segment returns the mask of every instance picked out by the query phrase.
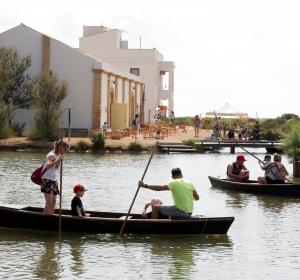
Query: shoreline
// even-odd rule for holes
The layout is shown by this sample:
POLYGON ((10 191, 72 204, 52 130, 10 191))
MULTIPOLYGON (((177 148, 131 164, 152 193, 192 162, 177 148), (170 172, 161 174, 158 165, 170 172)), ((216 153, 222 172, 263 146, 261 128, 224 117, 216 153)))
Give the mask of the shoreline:
MULTIPOLYGON (((136 140, 130 137, 125 137, 118 140, 106 139, 104 149, 95 153, 105 153, 126 152, 131 153, 136 152, 149 152, 153 147, 157 141, 162 142, 172 142, 176 143, 192 139, 197 140, 201 140, 206 138, 210 135, 211 131, 209 130, 201 129, 199 134, 199 138, 194 138, 194 129, 190 126, 185 134, 180 131, 176 134, 172 135, 163 139, 143 139, 143 135, 139 134, 136 140), (131 142, 136 142, 141 145, 141 150, 139 151, 130 150, 129 146, 131 142)), ((25 137, 11 137, 13 138, 1 139, 0 142, 0 151, 2 152, 6 151, 27 152, 43 152, 47 151, 52 148, 53 142, 48 141, 34 140, 30 140, 25 137)), ((66 141, 70 146, 70 152, 76 152, 81 153, 88 152, 92 152, 92 144, 89 138, 78 138, 72 137, 70 140, 70 144, 68 141, 68 137, 64 137, 64 141, 66 141), (90 147, 85 151, 76 151, 75 148, 78 142, 83 141, 90 147)))

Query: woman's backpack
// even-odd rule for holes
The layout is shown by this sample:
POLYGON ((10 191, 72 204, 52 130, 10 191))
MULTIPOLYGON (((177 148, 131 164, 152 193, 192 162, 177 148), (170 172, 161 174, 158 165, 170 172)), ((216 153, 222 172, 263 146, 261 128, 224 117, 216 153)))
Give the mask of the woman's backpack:
POLYGON ((275 175, 276 175, 276 180, 281 181, 285 181, 286 179, 286 174, 285 169, 282 164, 280 164, 276 163, 277 171, 275 175))
POLYGON ((39 169, 34 170, 31 176, 31 181, 34 183, 38 185, 41 185, 42 182, 42 178, 41 178, 43 174, 44 174, 47 169, 43 167, 45 166, 44 165, 38 168, 39 169))

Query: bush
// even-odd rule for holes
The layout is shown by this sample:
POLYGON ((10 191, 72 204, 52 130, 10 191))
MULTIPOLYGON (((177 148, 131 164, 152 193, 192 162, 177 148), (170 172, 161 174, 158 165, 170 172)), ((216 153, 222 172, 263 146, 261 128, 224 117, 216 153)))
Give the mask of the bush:
POLYGON ((5 139, 11 137, 9 136, 13 136, 13 131, 7 127, 3 127, 5 128, 0 129, 0 139, 5 139))
POLYGON ((81 141, 78 141, 74 147, 75 151, 78 152, 84 152, 90 149, 91 146, 85 141, 83 140, 79 140, 81 141))
POLYGON ((32 129, 28 132, 27 137, 30 140, 41 140, 43 138, 42 135, 41 131, 37 129, 32 129))
POLYGON ((196 144, 194 140, 190 139, 187 140, 182 142, 185 144, 193 147, 196 151, 200 153, 204 151, 202 145, 200 144, 196 144))
POLYGON ((286 134, 284 138, 284 151, 288 157, 292 160, 299 161, 300 159, 300 124, 298 123, 299 124, 294 124, 292 128, 290 133, 286 134))
POLYGON ((183 143, 190 146, 194 146, 195 145, 195 141, 191 139, 190 139, 183 141, 183 143))
POLYGON ((130 142, 129 146, 129 150, 131 151, 138 152, 142 150, 142 147, 140 143, 136 142, 130 142))
POLYGON ((262 135, 262 138, 266 140, 273 141, 280 140, 278 139, 282 138, 282 136, 281 132, 277 129, 268 129, 264 131, 263 131, 261 135, 262 135))
POLYGON ((93 134, 90 139, 92 143, 92 148, 95 152, 96 151, 104 149, 105 143, 105 138, 103 134, 99 133, 100 134, 93 134))
POLYGON ((11 128, 16 136, 20 137, 23 136, 24 131, 25 127, 26 124, 24 123, 20 124, 19 122, 14 122, 11 126, 11 128))

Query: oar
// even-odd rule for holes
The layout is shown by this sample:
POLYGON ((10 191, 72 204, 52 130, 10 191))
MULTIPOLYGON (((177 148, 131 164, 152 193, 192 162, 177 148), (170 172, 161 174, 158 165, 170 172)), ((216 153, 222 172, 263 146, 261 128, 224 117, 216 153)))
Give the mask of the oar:
MULTIPOLYGON (((263 163, 265 162, 263 161, 252 153, 248 151, 248 150, 243 147, 239 147, 249 154, 255 158, 259 161, 263 163)), ((286 178, 287 181, 292 184, 296 184, 294 182, 286 178)))
MULTIPOLYGON (((140 188, 140 186, 138 186, 138 187, 135 194, 129 209, 125 219, 123 223, 119 234, 120 234, 121 238, 123 236, 123 232, 127 221, 129 216, 134 203, 140 188)), ((158 141, 157 141, 154 146, 149 159, 146 167, 142 176, 141 181, 143 181, 146 174, 151 161, 155 151, 157 147, 158 141)))

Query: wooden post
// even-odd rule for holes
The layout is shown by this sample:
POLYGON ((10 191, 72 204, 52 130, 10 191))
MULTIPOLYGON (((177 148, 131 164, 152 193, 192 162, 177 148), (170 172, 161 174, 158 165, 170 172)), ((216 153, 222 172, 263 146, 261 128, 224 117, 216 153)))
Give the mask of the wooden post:
POLYGON ((295 178, 299 178, 300 176, 300 161, 293 161, 293 175, 295 178))
POLYGON ((231 154, 235 154, 235 147, 233 146, 230 147, 230 152, 231 154))

